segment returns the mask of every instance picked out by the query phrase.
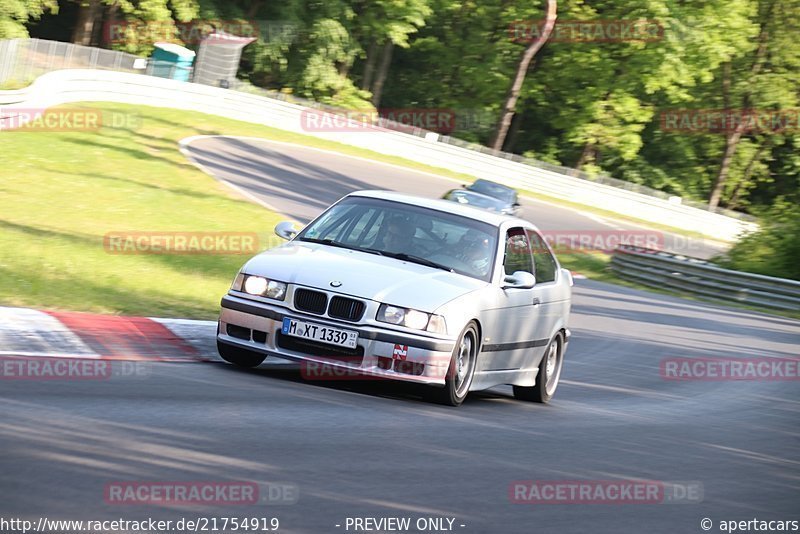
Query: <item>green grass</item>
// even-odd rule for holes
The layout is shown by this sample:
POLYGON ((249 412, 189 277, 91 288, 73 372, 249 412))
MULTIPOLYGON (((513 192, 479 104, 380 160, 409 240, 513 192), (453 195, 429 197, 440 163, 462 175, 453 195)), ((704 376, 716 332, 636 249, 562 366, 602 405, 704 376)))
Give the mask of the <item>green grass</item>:
POLYGON ((619 279, 610 269, 610 265, 611 255, 602 252, 582 253, 569 253, 557 254, 558 260, 562 267, 566 268, 575 273, 581 274, 591 279, 616 283, 619 279))
POLYGON ((33 81, 33 79, 22 80, 10 79, 0 84, 0 90, 16 90, 24 88, 29 86, 33 81))
POLYGON ((0 148, 4 156, 0 179, 0 300, 5 305, 112 313, 199 318, 213 318, 218 310, 218 302, 246 257, 239 255, 116 255, 107 253, 102 242, 106 233, 135 231, 256 232, 265 244, 279 216, 237 196, 221 184, 185 161, 177 149, 178 140, 189 135, 213 133, 255 134, 236 123, 198 114, 150 108, 104 104, 97 106, 106 111, 135 114, 142 123, 128 129, 103 128, 95 132, 0 132, 0 148))

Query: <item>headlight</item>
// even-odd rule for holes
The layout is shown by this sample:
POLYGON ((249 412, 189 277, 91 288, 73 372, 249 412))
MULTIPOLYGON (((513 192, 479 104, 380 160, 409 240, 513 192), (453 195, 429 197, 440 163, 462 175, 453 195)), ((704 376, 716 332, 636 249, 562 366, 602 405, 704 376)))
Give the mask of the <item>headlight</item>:
POLYGON ((268 286, 268 280, 262 277, 256 276, 247 276, 244 281, 244 291, 252 295, 263 295, 266 290, 268 286))
POLYGON ((445 320, 442 316, 427 313, 415 310, 384 304, 379 307, 376 319, 379 321, 420 330, 426 330, 431 332, 445 334, 446 330, 445 320))
POLYGON ((279 300, 284 300, 286 294, 287 284, 282 282, 267 279, 260 276, 240 274, 235 279, 232 289, 238 291, 243 291, 249 294, 279 300))

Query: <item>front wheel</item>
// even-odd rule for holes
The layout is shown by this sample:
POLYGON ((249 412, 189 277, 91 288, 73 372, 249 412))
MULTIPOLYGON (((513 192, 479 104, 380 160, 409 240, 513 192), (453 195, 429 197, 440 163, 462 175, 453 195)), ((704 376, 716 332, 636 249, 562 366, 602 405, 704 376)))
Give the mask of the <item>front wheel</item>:
POLYGON ((466 326, 458 340, 451 359, 443 388, 436 388, 429 391, 429 396, 432 401, 442 404, 453 406, 461 405, 469 392, 477 362, 477 357, 480 345, 480 340, 476 323, 472 321, 466 326))
POLYGON ((266 356, 249 350, 236 348, 224 343, 217 341, 217 345, 218 351, 223 360, 241 367, 250 368, 256 367, 262 363, 266 358, 266 356))
POLYGON ((522 400, 543 403, 548 403, 552 398, 555 393, 559 382, 563 361, 564 344, 563 339, 563 334, 559 332, 550 343, 540 364, 535 383, 532 387, 513 386, 513 391, 515 398, 522 400))

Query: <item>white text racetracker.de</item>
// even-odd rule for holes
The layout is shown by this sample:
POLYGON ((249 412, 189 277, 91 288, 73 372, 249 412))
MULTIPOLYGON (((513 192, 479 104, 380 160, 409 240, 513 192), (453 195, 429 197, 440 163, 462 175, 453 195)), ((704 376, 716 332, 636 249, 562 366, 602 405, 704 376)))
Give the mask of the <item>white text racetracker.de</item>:
POLYGON ((407 517, 347 517, 342 525, 337 523, 336 527, 343 528, 344 531, 357 532, 449 532, 466 525, 455 523, 456 517, 421 517, 417 518, 407 517))

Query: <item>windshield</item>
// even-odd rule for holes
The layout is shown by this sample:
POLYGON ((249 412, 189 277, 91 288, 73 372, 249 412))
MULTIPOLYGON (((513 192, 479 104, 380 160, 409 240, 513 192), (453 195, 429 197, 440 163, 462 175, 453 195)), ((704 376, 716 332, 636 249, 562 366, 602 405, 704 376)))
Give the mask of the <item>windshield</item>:
POLYGON ((486 281, 491 279, 497 243, 497 228, 481 221, 407 204, 378 199, 358 197, 348 197, 332 207, 311 223, 297 236, 297 240, 315 242, 374 253, 457 273, 486 281))
POLYGON ((514 190, 496 183, 482 180, 477 180, 467 188, 473 191, 494 197, 502 200, 510 204, 514 202, 516 194, 514 190))
POLYGON ((495 197, 489 196, 475 192, 462 190, 455 190, 447 196, 448 200, 454 201, 462 204, 466 204, 485 209, 497 211, 501 211, 505 207, 505 203, 495 197))

